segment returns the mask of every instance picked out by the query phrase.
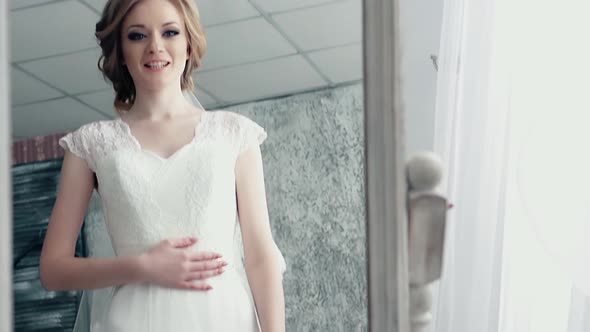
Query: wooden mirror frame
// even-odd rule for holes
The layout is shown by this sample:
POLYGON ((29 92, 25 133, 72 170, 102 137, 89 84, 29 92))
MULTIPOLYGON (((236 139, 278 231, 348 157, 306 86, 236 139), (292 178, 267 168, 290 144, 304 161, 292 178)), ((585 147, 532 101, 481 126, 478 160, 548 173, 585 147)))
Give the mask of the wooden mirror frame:
MULTIPOLYGON (((407 230, 405 204, 405 180, 403 172, 404 158, 404 127, 400 100, 399 37, 398 0, 363 0, 363 41, 365 157, 367 260, 368 302, 368 320, 370 332, 409 332, 408 314, 407 230)), ((12 208, 10 166, 11 162, 11 144, 9 38, 9 1, 1 1, 0 6, 0 295, 0 331, 11 331, 13 327, 13 312, 11 260, 12 256, 12 208)))
POLYGON ((364 94, 365 164, 367 259, 368 303, 369 332, 409 332, 409 295, 407 245, 406 184, 404 171, 405 151, 404 117, 401 107, 399 24, 399 0, 363 0, 364 94))

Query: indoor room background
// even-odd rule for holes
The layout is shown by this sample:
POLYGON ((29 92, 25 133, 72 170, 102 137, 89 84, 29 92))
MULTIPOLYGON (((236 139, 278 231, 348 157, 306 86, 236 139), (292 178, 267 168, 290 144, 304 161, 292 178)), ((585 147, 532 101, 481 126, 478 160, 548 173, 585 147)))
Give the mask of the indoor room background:
MULTIPOLYGON (((248 116, 266 129, 269 137, 262 146, 269 214, 274 238, 288 263, 284 278, 287 331, 367 331, 367 290, 365 258, 365 230, 363 97, 362 0, 197 0, 208 43, 202 66, 194 75, 197 96, 207 111, 228 110, 248 116)), ((88 122, 115 118, 112 90, 95 68, 100 52, 92 33, 105 0, 10 0, 13 153, 14 275, 15 327, 17 331, 70 331, 76 316, 88 314, 89 307, 79 305, 81 292, 48 292, 41 287, 38 274, 40 245, 53 203, 63 152, 56 142, 64 134, 88 122)), ((401 2, 403 101, 406 112, 407 151, 432 150, 434 137, 434 113, 438 49, 443 3, 424 0, 401 2)), ((95 191, 76 250, 78 255, 108 255, 100 199, 95 191)), ((101 294, 97 291, 90 301, 101 302, 101 294)))

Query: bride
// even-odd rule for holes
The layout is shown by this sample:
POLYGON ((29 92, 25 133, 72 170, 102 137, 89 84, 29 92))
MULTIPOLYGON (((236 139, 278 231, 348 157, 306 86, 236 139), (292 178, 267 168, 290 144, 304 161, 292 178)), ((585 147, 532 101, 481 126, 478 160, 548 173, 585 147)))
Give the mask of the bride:
POLYGON ((50 219, 41 255, 40 272, 43 286, 50 290, 92 290, 111 288, 110 296, 99 314, 90 318, 90 331, 246 331, 285 331, 285 321, 282 276, 285 266, 271 233, 267 208, 260 145, 268 135, 263 128, 247 117, 228 111, 207 111, 188 100, 184 95, 193 89, 192 72, 199 67, 207 45, 193 0, 108 0, 95 32, 103 52, 98 65, 104 77, 111 82, 116 95, 114 105, 118 115, 115 119, 91 122, 64 136, 59 143, 66 150, 55 204, 50 219), (94 188, 99 192, 106 226, 115 256, 107 258, 90 257, 74 258, 74 248, 94 188))

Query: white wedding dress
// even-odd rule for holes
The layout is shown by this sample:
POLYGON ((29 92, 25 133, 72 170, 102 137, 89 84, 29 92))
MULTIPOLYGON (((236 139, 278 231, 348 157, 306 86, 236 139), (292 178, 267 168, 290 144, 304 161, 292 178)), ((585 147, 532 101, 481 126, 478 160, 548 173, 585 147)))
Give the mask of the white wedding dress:
MULTIPOLYGON (((231 331, 252 332, 260 329, 251 291, 245 273, 236 202, 234 168, 238 155, 253 145, 262 143, 266 137, 264 129, 247 117, 228 111, 205 111, 195 129, 194 138, 167 159, 142 148, 126 123, 119 118, 89 123, 61 138, 59 144, 87 162, 89 167, 96 173, 106 226, 115 255, 134 255, 146 251, 163 239, 190 236, 195 236, 200 240, 188 250, 203 250, 219 252, 229 264, 221 275, 207 279, 213 289, 205 292, 166 288, 146 283, 128 284, 111 288, 107 299, 100 308, 92 308, 78 315, 75 331, 108 332, 192 332, 211 331, 216 332, 231 331)), ((275 247, 281 263, 281 274, 286 269, 281 252, 275 247)), ((85 291, 84 305, 92 304, 85 291)))

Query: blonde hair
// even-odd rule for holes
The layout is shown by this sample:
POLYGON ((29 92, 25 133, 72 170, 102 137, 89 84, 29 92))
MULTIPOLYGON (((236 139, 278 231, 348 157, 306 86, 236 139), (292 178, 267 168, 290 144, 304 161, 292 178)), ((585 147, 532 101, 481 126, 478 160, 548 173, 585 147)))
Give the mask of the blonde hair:
MULTIPOLYGON (((121 32, 123 21, 132 8, 142 0, 108 0, 104 8, 100 21, 96 24, 95 35, 102 50, 102 53, 98 61, 98 67, 104 78, 110 80, 116 93, 114 104, 115 110, 129 110, 134 103, 136 95, 135 85, 127 68, 123 64, 123 57, 121 45, 121 32)), ((193 0, 168 0, 177 7, 183 18, 186 32, 189 51, 189 57, 181 78, 181 90, 193 91, 194 83, 191 75, 194 70, 200 67, 202 58, 206 50, 206 41, 204 32, 201 25, 199 12, 193 0)))

